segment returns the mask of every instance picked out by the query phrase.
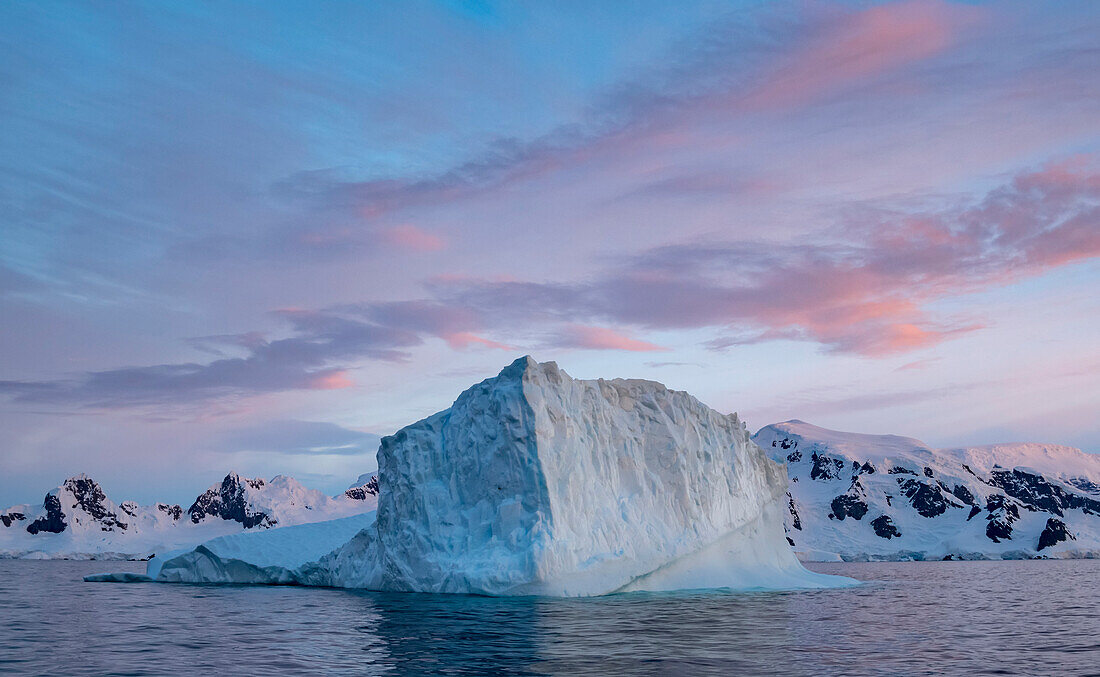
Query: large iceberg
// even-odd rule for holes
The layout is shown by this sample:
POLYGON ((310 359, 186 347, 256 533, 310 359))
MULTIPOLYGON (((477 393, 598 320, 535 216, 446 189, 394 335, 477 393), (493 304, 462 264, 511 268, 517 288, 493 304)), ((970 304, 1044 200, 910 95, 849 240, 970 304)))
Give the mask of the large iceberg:
POLYGON ((383 439, 379 452, 379 501, 375 520, 335 547, 351 525, 322 533, 326 523, 297 527, 292 538, 279 538, 279 528, 260 534, 239 534, 150 565, 149 575, 161 581, 296 583, 377 590, 515 595, 587 596, 622 591, 700 588, 760 589, 820 587, 847 584, 850 580, 808 572, 795 558, 782 530, 787 506, 785 470, 754 444, 736 414, 721 415, 687 394, 644 380, 574 380, 552 362, 540 364, 527 356, 461 394, 453 406, 383 439), (287 547, 300 548, 304 556, 287 556, 287 547))

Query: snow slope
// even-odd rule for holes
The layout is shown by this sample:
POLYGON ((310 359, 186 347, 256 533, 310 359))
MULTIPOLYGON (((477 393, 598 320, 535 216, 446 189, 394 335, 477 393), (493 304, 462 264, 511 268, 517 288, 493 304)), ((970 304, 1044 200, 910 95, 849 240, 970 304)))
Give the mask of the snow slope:
POLYGON ((0 557, 47 559, 144 559, 154 553, 191 546, 218 536, 249 530, 327 520, 375 510, 377 502, 376 482, 354 487, 335 498, 304 487, 291 477, 279 476, 269 480, 243 478, 234 472, 199 495, 187 511, 178 505, 159 503, 149 506, 140 506, 130 500, 116 504, 108 498, 98 483, 84 475, 69 478, 46 495, 41 506, 14 506, 0 512, 0 557))
POLYGON ((296 582, 296 570, 308 563, 315 561, 351 540, 358 532, 374 523, 375 511, 329 521, 233 534, 210 540, 193 549, 170 552, 150 560, 147 570, 148 577, 164 582, 207 582, 216 581, 275 584, 296 582))
MULTIPOLYGON (((800 565, 783 537, 782 520, 786 501, 784 470, 752 443, 737 415, 720 415, 686 394, 641 380, 575 381, 555 365, 524 358, 461 394, 452 407, 383 439, 379 452, 379 500, 376 521, 327 555, 306 564, 295 554, 295 570, 240 558, 249 548, 225 555, 225 544, 207 544, 174 560, 191 566, 150 565, 149 574, 160 580, 297 583, 382 590, 519 595, 590 595, 621 591, 719 587, 743 589, 813 587, 848 584, 850 580, 811 573, 800 565)), ((304 541, 310 531, 328 526, 301 527, 304 541)))
POLYGON ((763 428, 752 438, 776 460, 786 462, 790 482, 786 525, 788 536, 802 559, 830 560, 1055 557, 1100 557, 1100 458, 1069 447, 1038 444, 1009 444, 953 449, 932 449, 915 439, 886 435, 868 435, 827 430, 801 421, 789 421, 763 428))

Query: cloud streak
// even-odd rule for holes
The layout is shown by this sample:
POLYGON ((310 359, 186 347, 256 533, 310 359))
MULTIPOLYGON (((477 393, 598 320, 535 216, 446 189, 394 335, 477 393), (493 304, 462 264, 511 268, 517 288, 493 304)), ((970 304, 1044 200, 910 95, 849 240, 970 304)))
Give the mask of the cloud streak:
POLYGON ((476 317, 549 322, 559 318, 587 319, 651 329, 719 328, 724 334, 707 345, 714 349, 774 340, 802 340, 820 343, 827 351, 877 356, 914 351, 981 327, 980 319, 932 318, 925 308, 932 302, 1021 280, 1060 266, 1100 256, 1100 177, 1094 161, 1080 159, 1021 174, 970 206, 923 213, 892 212, 868 207, 850 212, 841 223, 821 233, 822 244, 779 245, 772 243, 728 242, 671 245, 642 252, 588 283, 540 283, 520 281, 448 281, 439 299, 450 313, 460 309, 476 317))
POLYGON ((423 342, 417 334, 403 329, 372 324, 329 313, 294 309, 277 311, 273 314, 291 327, 290 337, 267 339, 257 332, 205 338, 204 347, 216 344, 228 349, 245 351, 242 357, 225 357, 206 363, 181 363, 131 367, 86 373, 69 380, 51 381, 0 381, 0 392, 12 396, 16 402, 38 402, 108 409, 124 407, 164 405, 293 390, 326 390, 349 387, 352 383, 342 365, 360 360, 402 361, 408 357, 407 349, 423 342))
POLYGON ((319 310, 285 309, 273 313, 292 331, 288 337, 270 338, 258 331, 193 339, 190 345, 221 358, 208 363, 164 364, 93 372, 65 381, 1 381, 0 390, 20 402, 45 402, 107 408, 163 404, 294 390, 332 390, 354 386, 347 368, 368 361, 403 361, 428 338, 438 338, 454 349, 477 347, 511 350, 525 345, 545 348, 650 352, 665 348, 631 335, 630 327, 649 330, 712 329, 720 334, 705 345, 714 350, 775 340, 811 341, 828 351, 876 357, 920 350, 982 327, 979 318, 936 318, 926 308, 935 301, 1018 281, 1058 267, 1100 256, 1100 171, 1090 158, 1078 158, 1019 175, 971 205, 918 213, 900 212, 865 205, 829 228, 831 243, 784 245, 756 242, 716 242, 668 245, 623 258, 589 282, 564 283, 448 277, 431 286, 433 299, 348 305, 319 310))

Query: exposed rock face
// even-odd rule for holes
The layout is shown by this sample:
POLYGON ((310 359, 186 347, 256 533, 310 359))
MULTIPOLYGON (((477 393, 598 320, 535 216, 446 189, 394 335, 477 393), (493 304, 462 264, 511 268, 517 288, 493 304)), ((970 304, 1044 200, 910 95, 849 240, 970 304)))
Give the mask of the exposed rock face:
POLYGON ((1011 471, 995 470, 991 473, 990 484, 1002 488, 1005 493, 1031 508, 1052 513, 1061 517, 1065 510, 1077 508, 1091 514, 1100 514, 1100 501, 1067 491, 1061 487, 1048 481, 1040 475, 1019 469, 1015 469, 1011 471))
POLYGON ((5 527, 9 527, 16 522, 26 520, 26 515, 22 512, 10 510, 0 514, 0 523, 5 527))
POLYGON ((825 481, 839 478, 840 474, 844 467, 844 461, 838 458, 832 458, 826 455, 820 454, 813 452, 811 456, 812 461, 812 465, 810 473, 810 479, 825 481))
POLYGON ((831 502, 830 506, 832 510, 829 517, 842 521, 847 517, 851 517, 856 520, 860 520, 868 512, 868 506, 865 500, 866 492, 857 475, 853 480, 850 488, 845 494, 835 497, 831 502))
POLYGON ((998 542, 1012 538, 1013 524, 1020 519, 1018 504, 1002 495, 992 495, 987 500, 987 521, 986 534, 991 541, 998 542))
POLYGON ((1046 548, 1051 547, 1060 542, 1068 540, 1076 540, 1076 537, 1068 532, 1065 523, 1058 519, 1053 517, 1048 519, 1044 530, 1041 534, 1037 546, 1037 550, 1041 551, 1046 548))
POLYGON ((129 525, 119 519, 112 503, 110 503, 99 484, 87 476, 82 475, 66 480, 62 486, 62 490, 58 495, 63 498, 67 492, 71 497, 73 502, 66 507, 84 512, 100 525, 101 530, 108 531, 115 529, 126 529, 129 525))
POLYGON ((349 488, 344 493, 349 499, 362 501, 366 500, 370 497, 378 497, 379 489, 378 477, 376 475, 371 477, 369 481, 362 485, 349 488))
POLYGON ((886 515, 882 515, 871 521, 871 525, 876 535, 882 538, 888 539, 901 536, 901 534, 897 529, 890 517, 886 515))
POLYGON ((263 512, 253 510, 246 496, 246 488, 259 489, 265 485, 264 480, 243 478, 235 473, 229 473, 221 482, 200 495, 187 511, 192 523, 197 523, 211 517, 239 522, 247 529, 257 526, 271 527, 275 525, 276 521, 263 512))
POLYGON ((864 435, 831 431, 797 421, 764 427, 753 437, 774 459, 787 462, 790 504, 798 509, 785 515, 788 536, 803 555, 828 557, 833 553, 847 559, 962 559, 1036 556, 1038 541, 1047 543, 1043 556, 1079 557, 1100 556, 1100 495, 1090 492, 1100 485, 1100 457, 1056 445, 1020 444, 958 449, 934 450, 914 439, 885 435, 864 435), (1058 523, 1046 524, 1052 516, 1075 538, 1062 538, 1058 523), (792 526, 795 513, 801 529, 792 526))
POLYGON ((963 503, 967 505, 973 506, 977 505, 974 495, 964 485, 956 484, 950 492, 963 503))
POLYGON ((161 512, 166 514, 171 517, 173 521, 177 521, 181 519, 182 515, 182 509, 180 505, 176 504, 170 505, 159 502, 155 504, 156 509, 161 512))
POLYGON ((66 529, 67 525, 63 515, 60 502, 56 494, 47 494, 44 500, 43 505, 46 513, 27 526, 27 531, 31 534, 37 534, 41 532, 60 533, 66 529))
POLYGON ((943 493, 938 485, 917 480, 897 478, 897 483, 902 494, 909 499, 914 509, 923 517, 930 518, 942 515, 949 506, 958 507, 946 500, 943 493))
POLYGON ((789 491, 787 494, 788 502, 788 506, 791 522, 791 528, 798 530, 802 529, 801 523, 794 500, 789 491))

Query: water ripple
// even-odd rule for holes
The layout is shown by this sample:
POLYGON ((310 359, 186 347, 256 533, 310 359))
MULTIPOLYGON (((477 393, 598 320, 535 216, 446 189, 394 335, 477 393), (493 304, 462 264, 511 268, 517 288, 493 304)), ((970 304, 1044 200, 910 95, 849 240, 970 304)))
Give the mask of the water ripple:
MULTIPOLYGON (((815 569, 871 581, 859 588, 791 593, 633 594, 589 599, 501 598, 388 594, 281 587, 84 584, 80 577, 104 569, 104 563, 0 561, 0 674, 133 675, 180 674, 463 675, 643 675, 1090 674, 1100 666, 1100 620, 1097 616, 1099 561, 882 563, 813 565, 815 569)), ((141 571, 141 563, 111 563, 114 569, 141 571)))

